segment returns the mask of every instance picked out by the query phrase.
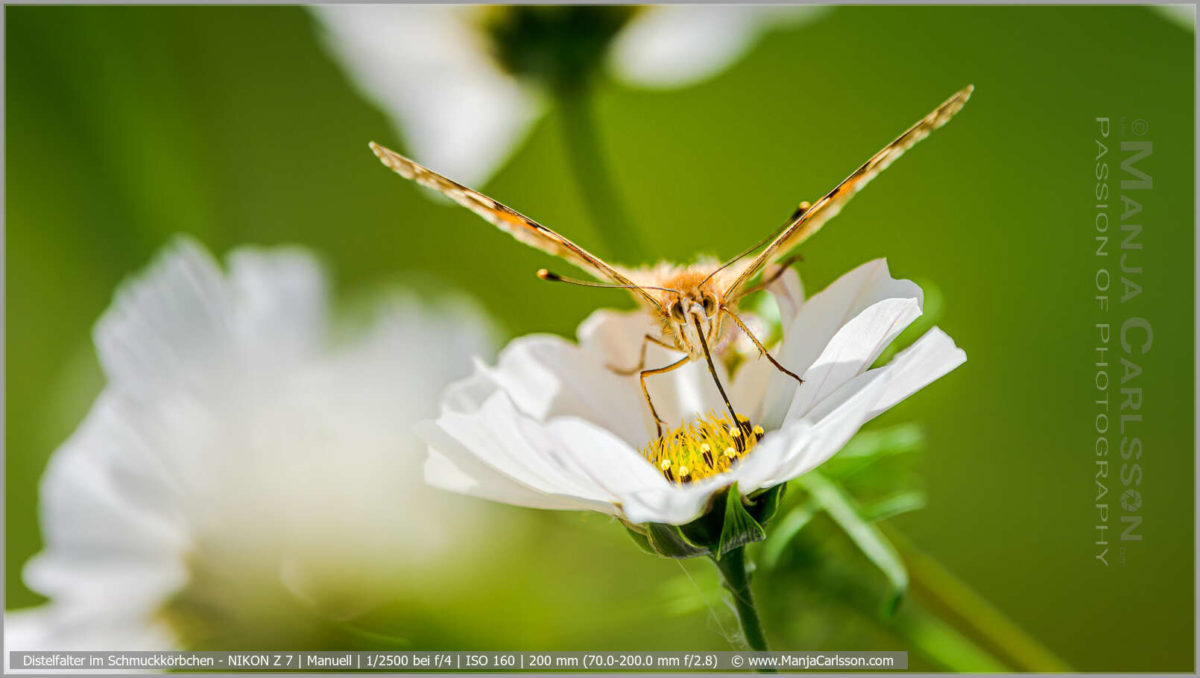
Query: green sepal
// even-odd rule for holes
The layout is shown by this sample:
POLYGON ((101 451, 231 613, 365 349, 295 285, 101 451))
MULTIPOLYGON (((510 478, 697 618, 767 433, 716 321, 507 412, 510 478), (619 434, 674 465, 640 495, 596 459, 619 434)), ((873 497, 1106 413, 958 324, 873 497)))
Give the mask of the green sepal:
POLYGON ((751 503, 747 508, 759 525, 764 526, 775 516, 781 504, 787 485, 786 483, 781 483, 768 489, 757 492, 750 497, 751 503))
POLYGON ((628 525, 626 525, 626 530, 630 537, 641 549, 650 554, 657 555, 657 552, 651 544, 647 534, 639 531, 628 525))
POLYGON ((681 559, 710 555, 711 551, 708 547, 689 541, 682 532, 679 526, 670 525, 659 523, 646 524, 648 543, 654 552, 665 557, 681 559))
POLYGON ((709 508, 703 515, 689 523, 680 526, 680 532, 690 543, 707 548, 712 553, 718 544, 723 527, 723 512, 717 509, 722 507, 723 495, 718 495, 713 502, 713 508, 709 508))
POLYGON ((736 482, 729 489, 726 495, 723 527, 720 536, 717 552, 718 558, 724 557, 728 552, 754 542, 763 541, 766 537, 765 530, 747 509, 738 490, 736 482))
POLYGON ((715 555, 721 557, 731 550, 754 542, 763 541, 766 536, 762 525, 778 511, 785 486, 781 484, 756 494, 753 499, 742 497, 736 483, 716 497, 711 509, 695 520, 679 526, 656 523, 634 526, 626 525, 631 537, 643 549, 661 556, 678 559, 715 555))

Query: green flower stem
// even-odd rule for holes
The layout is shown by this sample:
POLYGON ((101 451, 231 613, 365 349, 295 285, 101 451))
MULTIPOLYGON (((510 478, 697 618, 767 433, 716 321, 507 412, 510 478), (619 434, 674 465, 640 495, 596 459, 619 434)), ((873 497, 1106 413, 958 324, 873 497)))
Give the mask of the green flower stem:
POLYGON ((766 652, 768 648, 760 619, 753 598, 745 561, 745 547, 740 547, 727 552, 722 558, 713 557, 713 561, 721 575, 723 586, 730 592, 747 644, 751 650, 766 652))
POLYGON ((589 85, 582 82, 571 86, 562 85, 552 88, 561 116, 561 126, 569 162, 577 184, 597 229, 605 239, 610 255, 623 264, 639 264, 645 250, 619 198, 604 156, 592 111, 589 85))

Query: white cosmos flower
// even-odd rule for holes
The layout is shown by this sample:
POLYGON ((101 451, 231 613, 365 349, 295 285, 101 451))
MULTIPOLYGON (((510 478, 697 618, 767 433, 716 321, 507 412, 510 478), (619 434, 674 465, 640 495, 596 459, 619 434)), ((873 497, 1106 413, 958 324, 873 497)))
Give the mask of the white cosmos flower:
POLYGON ((227 274, 200 246, 183 239, 172 244, 146 272, 124 286, 96 327, 93 338, 108 383, 77 431, 53 454, 41 484, 41 521, 45 548, 24 570, 27 584, 52 601, 37 609, 6 614, 6 650, 141 650, 180 647, 177 604, 181 599, 215 617, 207 620, 235 634, 235 622, 286 625, 286 616, 343 619, 388 600, 398 586, 415 587, 454 566, 448 552, 464 553, 463 538, 479 537, 486 526, 466 499, 451 503, 423 483, 420 470, 425 446, 409 431, 414 420, 433 415, 433 394, 469 372, 469 356, 489 350, 488 328, 465 302, 452 301, 436 313, 408 296, 394 296, 374 309, 367 324, 338 342, 333 335, 323 272, 311 256, 297 249, 239 249, 229 257, 227 274))
MULTIPOLYGON (((922 292, 914 282, 891 279, 885 260, 876 260, 858 267, 806 302, 796 273, 789 271, 771 287, 780 309, 784 339, 775 357, 806 380, 800 385, 761 358, 738 369, 731 382, 718 364, 734 407, 765 435, 730 464, 720 464, 706 477, 692 471, 693 482, 674 483, 641 453, 656 436, 636 376, 619 376, 608 366, 636 366, 643 335, 652 330, 653 320, 643 312, 597 311, 580 326, 578 345, 556 336, 530 336, 513 341, 501 354, 495 367, 478 364, 472 376, 448 388, 437 420, 419 423, 417 430, 430 446, 425 478, 437 487, 507 503, 547 509, 588 509, 616 515, 631 523, 684 524, 704 513, 715 493, 737 482, 743 495, 782 483, 817 467, 840 449, 863 424, 964 362, 966 354, 936 327, 880 368, 868 369, 890 342, 922 312, 922 292)), ((655 406, 669 423, 688 421, 711 411, 720 416, 724 408, 705 365, 697 360, 681 370, 648 379, 655 406)), ((665 365, 678 359, 677 353, 654 348, 647 352, 647 366, 665 365)), ((709 438, 718 457, 728 440, 720 444, 709 438)))
MULTIPOLYGON (((483 183, 516 145, 545 108, 540 91, 504 70, 493 57, 479 17, 484 8, 452 5, 327 5, 311 8, 322 27, 325 43, 363 93, 387 112, 414 159, 471 186, 483 183)), ((651 6, 640 10, 616 38, 608 55, 610 71, 629 84, 653 87, 682 87, 718 73, 748 51, 759 35, 772 26, 806 24, 825 12, 823 7, 733 5, 651 6)))

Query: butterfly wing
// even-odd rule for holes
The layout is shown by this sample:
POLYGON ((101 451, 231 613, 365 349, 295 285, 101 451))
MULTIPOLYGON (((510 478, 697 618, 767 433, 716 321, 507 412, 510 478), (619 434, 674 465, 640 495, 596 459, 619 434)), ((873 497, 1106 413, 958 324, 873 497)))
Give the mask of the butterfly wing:
POLYGON ((871 158, 831 191, 821 198, 783 229, 756 258, 743 266, 731 267, 724 277, 728 282, 722 285, 725 300, 737 300, 746 285, 768 262, 782 257, 799 245, 839 212, 846 202, 903 153, 947 122, 962 108, 973 92, 973 85, 962 89, 928 115, 919 121, 871 158))
POLYGON ((421 185, 439 192, 475 213, 523 243, 570 262, 598 279, 628 287, 632 292, 654 306, 658 305, 654 298, 639 287, 634 282, 611 266, 561 235, 495 200, 443 176, 381 145, 371 142, 370 147, 383 164, 398 174, 421 185))

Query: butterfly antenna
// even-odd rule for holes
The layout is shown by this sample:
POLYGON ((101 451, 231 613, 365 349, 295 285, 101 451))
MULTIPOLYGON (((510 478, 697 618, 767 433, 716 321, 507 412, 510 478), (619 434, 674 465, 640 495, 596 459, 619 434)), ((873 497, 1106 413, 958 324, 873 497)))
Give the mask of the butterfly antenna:
POLYGON ((789 219, 777 229, 769 234, 761 241, 743 251, 731 259, 725 262, 719 267, 709 274, 699 285, 701 287, 718 273, 727 268, 751 253, 765 246, 772 241, 787 228, 793 224, 812 206, 808 201, 802 201, 798 206, 789 219))
POLYGON ((564 277, 549 271, 545 268, 537 270, 537 277, 545 281, 560 282, 586 287, 617 289, 645 289, 663 291, 678 294, 682 294, 679 290, 668 288, 650 286, 632 285, 626 285, 588 281, 564 277))

